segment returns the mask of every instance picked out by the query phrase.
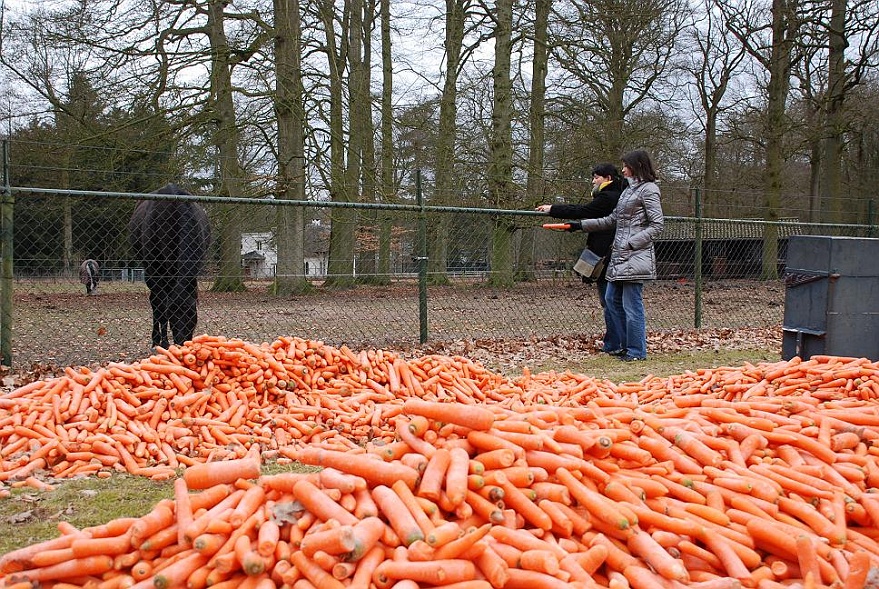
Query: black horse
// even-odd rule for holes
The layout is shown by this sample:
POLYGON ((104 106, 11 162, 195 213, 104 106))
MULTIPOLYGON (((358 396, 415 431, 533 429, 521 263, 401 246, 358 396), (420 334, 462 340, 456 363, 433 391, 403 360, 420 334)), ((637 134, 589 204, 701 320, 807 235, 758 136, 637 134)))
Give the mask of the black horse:
MULTIPOLYGON (((206 212, 199 204, 189 201, 145 200, 138 203, 128 225, 134 257, 144 264, 146 283, 150 291, 149 299, 152 309, 152 345, 168 348, 168 332, 169 325, 174 343, 178 345, 192 339, 197 323, 198 276, 210 241, 210 226, 206 212)), ((190 193, 172 183, 153 192, 168 195, 189 195, 190 193)))

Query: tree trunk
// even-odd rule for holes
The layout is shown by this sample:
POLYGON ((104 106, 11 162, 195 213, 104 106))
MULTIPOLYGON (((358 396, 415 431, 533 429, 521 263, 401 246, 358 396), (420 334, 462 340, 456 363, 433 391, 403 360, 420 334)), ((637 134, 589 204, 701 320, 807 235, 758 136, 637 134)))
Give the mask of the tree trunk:
MULTIPOLYGON (((492 133, 490 143, 490 157, 488 177, 489 194, 496 208, 509 208, 514 206, 514 195, 512 178, 512 84, 510 75, 512 40, 512 0, 500 0, 496 3, 495 58, 493 69, 493 82, 494 98, 492 114, 492 133)), ((510 286, 513 282, 513 271, 512 236, 516 226, 510 217, 498 217, 493 230, 490 284, 497 286, 510 286)))
MULTIPOLYGON (((374 24, 375 0, 365 0, 361 30, 363 45, 362 74, 363 79, 359 86, 358 106, 361 110, 360 117, 360 132, 362 136, 362 158, 361 173, 362 201, 373 203, 379 200, 377 191, 374 130, 372 120, 371 95, 370 91, 371 79, 372 32, 374 24)), ((372 209, 360 211, 363 221, 360 225, 363 238, 360 249, 361 253, 358 271, 358 281, 373 284, 385 284, 389 282, 387 274, 381 275, 378 271, 379 243, 379 211, 372 209)))
MULTIPOLYGON (((285 200, 305 200, 304 111, 303 105, 304 93, 301 72, 301 24, 298 0, 274 0, 275 30, 275 60, 276 78, 275 109, 278 126, 278 197, 285 200)), ((305 209, 301 207, 279 206, 276 212, 276 232, 275 236, 278 259, 275 276, 274 294, 285 295, 309 291, 310 286, 304 272, 304 245, 305 209)))
POLYGON ((828 33, 828 85, 824 113, 824 135, 821 161, 822 165, 821 199, 825 212, 823 221, 833 223, 856 222, 856 217, 846 218, 847 213, 857 213, 857 208, 853 202, 846 206, 842 195, 842 150, 841 139, 845 124, 843 113, 846 76, 845 50, 848 44, 846 38, 846 0, 830 0, 831 10, 830 25, 827 29, 828 33))
MULTIPOLYGON (((390 28, 390 0, 380 0, 381 45, 382 65, 381 131, 381 184, 379 194, 381 201, 386 203, 395 201, 394 175, 393 102, 393 70, 390 28)), ((388 211, 380 211, 379 218, 378 271, 380 275, 389 277, 391 272, 392 218, 388 211)))
MULTIPOLYGON (((330 194, 332 202, 348 203, 352 201, 354 187, 348 185, 348 175, 345 168, 345 157, 342 73, 347 58, 345 48, 337 48, 334 13, 334 2, 330 0, 321 0, 320 5, 321 17, 323 21, 329 70, 330 116, 330 194)), ((356 216, 352 209, 341 207, 331 209, 331 230, 329 248, 328 275, 325 285, 331 287, 350 287, 354 285, 354 251, 355 247, 354 226, 356 216)), ((346 39, 347 31, 344 27, 340 34, 342 40, 346 39)))
POLYGON ((716 214, 715 208, 716 198, 714 191, 716 183, 717 133, 717 110, 708 107, 705 112, 704 160, 703 181, 703 195, 702 199, 703 207, 703 215, 710 217, 716 214))
MULTIPOLYGON (((232 61, 224 29, 224 0, 211 0, 208 4, 208 34, 211 47, 211 99, 212 119, 216 125, 212 141, 217 150, 219 181, 219 196, 244 197, 243 182, 243 172, 239 163, 238 152, 239 135, 234 107, 231 75, 232 61)), ((219 271, 211 290, 223 292, 245 291, 241 261, 241 232, 239 228, 240 207, 233 205, 221 206, 221 217, 218 221, 219 227, 219 271)))
POLYGON ((783 185, 782 171, 784 162, 783 139, 786 130, 785 115, 785 108, 789 90, 792 56, 791 52, 796 26, 793 8, 790 4, 794 0, 773 0, 772 9, 772 43, 769 67, 768 101, 765 126, 766 148, 766 178, 764 220, 768 222, 765 226, 762 265, 762 278, 775 280, 778 276, 778 230, 779 210, 783 185))
MULTIPOLYGON (((533 49, 531 99, 529 117, 530 131, 528 173, 526 189, 529 207, 535 207, 545 200, 544 156, 545 152, 545 103, 548 50, 547 40, 548 20, 552 0, 535 0, 535 15, 533 49)), ((520 247, 520 254, 517 260, 516 279, 520 281, 535 281, 534 266, 534 245, 535 229, 529 228, 523 232, 520 247)))
MULTIPOLYGON (((436 178, 431 204, 438 205, 456 204, 455 158, 457 101, 457 82, 461 61, 461 57, 468 0, 446 0, 445 59, 445 73, 441 98, 436 153, 436 178)), ((428 281, 432 284, 447 284, 448 230, 447 215, 436 215, 427 226, 428 256, 428 281)))
MULTIPOLYGON (((69 277, 74 275, 73 264, 73 228, 71 197, 66 195, 62 197, 62 209, 63 213, 62 226, 62 253, 63 275, 69 277)), ((61 189, 70 190, 70 180, 69 176, 70 164, 70 154, 69 149, 65 149, 64 158, 66 160, 62 168, 61 175, 61 189)))

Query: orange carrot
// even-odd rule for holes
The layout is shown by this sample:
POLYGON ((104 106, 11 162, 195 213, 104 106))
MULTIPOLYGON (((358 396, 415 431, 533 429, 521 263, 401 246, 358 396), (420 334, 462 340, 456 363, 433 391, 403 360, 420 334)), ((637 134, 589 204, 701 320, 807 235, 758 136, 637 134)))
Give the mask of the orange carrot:
POLYGON ((320 531, 306 534, 303 538, 300 544, 300 549, 306 556, 311 557, 318 551, 322 551, 332 555, 338 555, 351 552, 356 546, 356 540, 353 526, 349 525, 343 525, 320 531))
POLYGON ((208 555, 213 555, 223 546, 227 539, 227 536, 221 534, 205 533, 196 537, 192 542, 193 549, 200 553, 208 555))
POLYGON ((324 449, 316 447, 305 447, 293 453, 290 457, 303 463, 318 466, 328 466, 363 478, 372 484, 391 485, 397 480, 403 480, 411 490, 415 488, 419 475, 417 471, 400 463, 375 460, 352 460, 350 455, 346 452, 324 449))
POLYGON ((184 469, 183 477, 189 489, 207 489, 216 485, 232 483, 239 479, 254 479, 260 476, 260 462, 258 456, 252 454, 243 458, 231 459, 207 463, 197 463, 184 469))
POLYGON ((566 468, 560 468, 556 471, 556 475, 562 483, 566 485, 572 497, 588 510, 592 516, 620 530, 628 529, 632 523, 623 515, 611 501, 589 488, 576 478, 566 468))
POLYGON ((372 491, 372 496, 381 511, 385 516, 391 526, 405 546, 409 546, 413 542, 417 540, 424 540, 424 533, 410 510, 393 489, 383 485, 377 485, 372 491))
POLYGON ((463 406, 451 403, 433 403, 414 398, 408 398, 403 405, 403 411, 408 414, 419 415, 444 423, 451 423, 475 430, 485 431, 492 427, 494 420, 494 415, 490 410, 479 407, 469 406, 463 406))
POLYGON ((440 560, 456 559, 460 557, 472 547, 487 534, 492 527, 492 524, 487 523, 477 528, 473 528, 467 531, 460 537, 444 544, 436 549, 435 554, 435 559, 440 560))
POLYGON ((239 527, 243 522, 264 505, 265 499, 265 493, 264 488, 258 485, 254 485, 246 490, 238 503, 229 516, 229 521, 233 527, 239 527))
POLYGON ((542 572, 553 576, 557 576, 560 570, 560 563, 558 558, 552 551, 544 550, 525 550, 520 556, 520 567, 526 570, 542 572))
POLYGON ((861 550, 857 550, 851 556, 849 560, 849 573, 844 582, 844 589, 862 589, 866 584, 866 580, 871 568, 871 558, 868 552, 861 550))
POLYGON ((687 570, 679 560, 673 557, 647 533, 642 530, 636 530, 628 539, 628 545, 631 551, 645 560, 655 570, 664 577, 682 582, 689 582, 689 575, 687 570))
POLYGON ((14 582, 27 581, 34 583, 40 583, 93 575, 101 575, 112 569, 114 559, 108 555, 95 555, 71 560, 39 568, 24 570, 11 574, 9 578, 14 582))
POLYGON ((127 552, 131 547, 131 530, 120 536, 97 538, 81 538, 75 539, 71 545, 72 553, 74 558, 81 558, 103 554, 113 556, 127 552))
POLYGON ((501 589, 509 579, 508 571, 509 566, 505 560, 499 556, 497 552, 492 549, 494 542, 487 544, 486 549, 481 552, 473 560, 480 572, 489 582, 496 589, 501 589))
POLYGON ((428 544, 436 548, 450 541, 460 537, 464 532, 458 524, 452 521, 448 521, 435 527, 427 534, 425 539, 428 544))
POLYGON ((189 490, 185 479, 181 478, 177 478, 174 482, 175 513, 178 530, 178 544, 185 544, 187 541, 185 533, 193 519, 193 514, 191 501, 189 495, 189 490))
POLYGON ((425 537, 435 527, 433 523, 425 512, 410 488, 402 481, 396 481, 391 488, 410 512, 421 530, 425 537))
POLYGON ((268 557, 275 553, 280 539, 280 526, 274 520, 270 519, 260 525, 258 532, 257 543, 257 552, 264 557, 268 557))
POLYGON ((141 517, 131 525, 132 541, 132 546, 139 547, 142 542, 155 533, 170 526, 175 521, 175 516, 173 511, 170 506, 174 504, 169 501, 164 501, 158 503, 149 513, 141 517))
POLYGON ((342 524, 353 525, 357 523, 357 518, 351 513, 347 511, 332 499, 322 490, 306 479, 298 481, 294 488, 294 494, 297 499, 307 510, 323 520, 335 519, 342 524))
POLYGON ((358 563, 358 565, 352 577, 350 586, 355 589, 369 589, 373 574, 375 570, 385 559, 385 550, 380 546, 373 546, 363 557, 358 563))
POLYGON ((508 568, 508 574, 509 578, 507 582, 504 586, 504 589, 569 589, 568 583, 556 577, 541 572, 514 568, 508 568))
POLYGON ((448 498, 451 505, 456 506, 462 503, 466 498, 468 486, 468 472, 470 461, 469 453, 465 449, 458 447, 454 447, 449 450, 449 463, 445 475, 445 493, 448 498))
POLYGON ((345 589, 343 583, 332 576, 332 574, 323 569, 317 564, 300 551, 296 551, 291 554, 291 561, 296 569, 317 588, 322 589, 345 589))
POLYGON ((164 568, 154 574, 153 579, 153 583, 156 589, 168 589, 176 586, 184 582, 193 572, 207 563, 209 557, 197 552, 193 552, 187 556, 164 568))
POLYGON ((358 489, 365 489, 367 485, 363 478, 345 473, 333 468, 325 468, 320 471, 318 475, 321 486, 325 488, 336 488, 345 493, 352 493, 358 489))
POLYGON ((469 561, 457 559, 420 562, 387 560, 381 563, 375 570, 373 574, 373 581, 379 588, 392 586, 394 580, 409 579, 421 583, 427 583, 433 585, 439 585, 471 580, 475 578, 476 572, 475 565, 469 561))
POLYGON ((430 458, 418 484, 417 491, 418 495, 434 501, 438 500, 442 491, 446 473, 450 462, 450 451, 446 448, 438 448, 431 458, 430 458))

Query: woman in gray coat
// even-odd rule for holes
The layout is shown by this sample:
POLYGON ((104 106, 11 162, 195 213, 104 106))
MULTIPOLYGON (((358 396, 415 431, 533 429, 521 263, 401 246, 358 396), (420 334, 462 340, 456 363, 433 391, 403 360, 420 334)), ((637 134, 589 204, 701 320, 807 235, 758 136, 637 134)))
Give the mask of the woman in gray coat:
POLYGON ((623 155, 623 174, 628 180, 628 186, 621 194, 617 205, 610 215, 596 219, 583 219, 571 223, 571 230, 598 231, 616 227, 606 277, 607 281, 606 302, 610 317, 616 324, 616 332, 622 334, 622 345, 618 355, 625 361, 645 360, 647 355, 646 334, 646 322, 642 294, 644 281, 656 279, 656 263, 653 243, 664 227, 664 219, 660 201, 660 190, 655 182, 656 174, 651 159, 646 151, 636 150, 623 155))

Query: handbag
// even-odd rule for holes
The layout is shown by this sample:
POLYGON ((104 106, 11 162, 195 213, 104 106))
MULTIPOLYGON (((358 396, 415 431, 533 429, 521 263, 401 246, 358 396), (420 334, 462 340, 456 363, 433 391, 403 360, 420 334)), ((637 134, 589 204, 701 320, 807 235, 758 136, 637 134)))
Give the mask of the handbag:
POLYGON ((588 247, 583 250, 578 259, 573 266, 573 270, 583 277, 593 280, 599 278, 605 266, 605 258, 593 252, 588 247))

